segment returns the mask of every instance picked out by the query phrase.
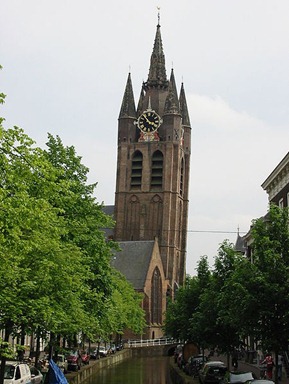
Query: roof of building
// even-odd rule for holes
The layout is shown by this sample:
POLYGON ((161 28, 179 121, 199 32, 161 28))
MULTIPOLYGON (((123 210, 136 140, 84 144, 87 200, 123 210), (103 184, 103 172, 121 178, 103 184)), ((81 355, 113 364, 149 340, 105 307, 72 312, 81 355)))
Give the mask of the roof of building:
POLYGON ((119 118, 127 117, 136 118, 136 110, 132 85, 131 76, 131 74, 129 73, 125 90, 120 111, 119 118))
POLYGON ((104 207, 103 205, 103 209, 102 207, 104 213, 112 217, 114 217, 114 205, 105 205, 104 207))
POLYGON ((122 250, 123 251, 116 252, 112 258, 112 266, 123 274, 129 282, 133 285, 135 289, 139 290, 143 290, 145 283, 149 267, 151 261, 151 257, 155 241, 151 240, 152 241, 131 241, 117 242, 122 250))
POLYGON ((267 189, 266 188, 271 181, 275 178, 277 174, 279 174, 288 163, 289 161, 289 151, 284 157, 278 164, 270 174, 267 178, 262 184, 263 189, 267 189))
MULTIPOLYGON (((103 211, 106 215, 111 216, 114 220, 114 205, 107 205, 102 207, 103 211)), ((109 239, 113 238, 114 233, 114 229, 112 228, 102 228, 102 229, 104 232, 106 238, 109 239)))

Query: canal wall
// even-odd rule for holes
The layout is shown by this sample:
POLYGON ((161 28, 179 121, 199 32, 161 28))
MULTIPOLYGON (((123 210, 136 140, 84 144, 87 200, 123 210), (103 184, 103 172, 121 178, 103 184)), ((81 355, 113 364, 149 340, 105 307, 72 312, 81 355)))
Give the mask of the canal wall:
POLYGON ((172 357, 170 360, 170 375, 171 379, 174 384, 196 384, 197 380, 192 377, 187 375, 181 370, 178 367, 174 362, 174 360, 172 357))
MULTIPOLYGON (((114 364, 133 357, 141 357, 164 356, 164 349, 157 347, 144 347, 140 348, 129 348, 125 349, 107 357, 96 360, 91 360, 89 365, 82 367, 80 371, 66 374, 66 377, 69 384, 81 384, 91 376, 101 369, 106 368, 114 364)), ((196 380, 191 377, 187 376, 183 371, 178 368, 174 361, 173 357, 171 357, 170 362, 170 373, 172 380, 174 384, 196 384, 196 380)))
POLYGON ((91 360, 87 366, 82 367, 80 371, 74 372, 69 373, 65 375, 69 384, 80 384, 82 383, 99 370, 105 368, 109 367, 111 365, 132 357, 132 349, 125 349, 105 358, 101 358, 96 360, 91 360))

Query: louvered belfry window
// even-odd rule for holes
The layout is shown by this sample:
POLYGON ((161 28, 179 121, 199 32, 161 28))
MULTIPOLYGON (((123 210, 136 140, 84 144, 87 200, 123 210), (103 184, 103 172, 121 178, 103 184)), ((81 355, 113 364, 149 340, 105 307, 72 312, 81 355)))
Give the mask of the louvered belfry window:
POLYGON ((132 159, 131 178, 131 189, 135 190, 136 189, 141 189, 142 177, 143 157, 142 153, 140 151, 136 151, 133 155, 132 159))
POLYGON ((158 190, 162 189, 163 183, 163 156, 162 152, 158 151, 155 151, 152 157, 151 182, 151 189, 158 190))

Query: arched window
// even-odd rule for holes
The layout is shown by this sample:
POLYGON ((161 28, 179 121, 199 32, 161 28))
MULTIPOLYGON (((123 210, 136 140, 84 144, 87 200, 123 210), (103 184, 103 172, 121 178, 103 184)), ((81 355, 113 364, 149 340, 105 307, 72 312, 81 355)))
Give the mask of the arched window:
POLYGON ((160 324, 162 323, 162 285, 160 272, 158 268, 156 267, 153 273, 152 280, 151 301, 151 323, 155 323, 160 324))
POLYGON ((163 155, 161 151, 155 151, 152 157, 151 182, 151 189, 158 190, 162 189, 163 181, 163 155))
POLYGON ((141 189, 142 177, 142 170, 143 156, 141 152, 140 151, 136 151, 133 155, 132 158, 131 177, 131 189, 135 190, 136 189, 141 189))

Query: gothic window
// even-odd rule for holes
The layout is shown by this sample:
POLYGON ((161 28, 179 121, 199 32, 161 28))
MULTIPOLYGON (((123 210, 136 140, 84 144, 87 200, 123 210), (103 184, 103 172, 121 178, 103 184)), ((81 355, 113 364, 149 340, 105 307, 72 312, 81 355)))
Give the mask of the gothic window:
POLYGON ((132 158, 131 177, 131 189, 141 189, 142 177, 142 170, 143 156, 141 152, 140 151, 136 151, 133 155, 132 158))
POLYGON ((163 156, 162 152, 158 151, 155 151, 152 157, 151 182, 151 188, 155 190, 156 189, 162 189, 163 181, 163 156))
POLYGON ((181 165, 180 180, 180 195, 183 196, 183 183, 184 179, 183 181, 184 177, 184 161, 182 158, 181 165))
POLYGON ((158 268, 156 267, 153 273, 152 280, 151 301, 151 323, 158 323, 158 324, 162 323, 162 285, 160 272, 158 268))

